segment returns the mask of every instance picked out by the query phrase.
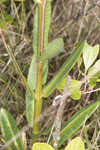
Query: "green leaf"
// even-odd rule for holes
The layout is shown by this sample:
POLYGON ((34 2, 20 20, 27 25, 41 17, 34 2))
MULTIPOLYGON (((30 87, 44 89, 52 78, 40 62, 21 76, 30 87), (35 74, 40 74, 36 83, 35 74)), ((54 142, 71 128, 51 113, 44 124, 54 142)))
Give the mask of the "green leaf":
MULTIPOLYGON (((31 94, 29 90, 27 88, 26 93, 26 114, 27 120, 31 127, 33 126, 34 114, 34 98, 31 94)), ((28 84, 30 89, 32 90, 30 91, 34 91, 36 86, 36 81, 37 69, 36 56, 34 55, 32 59, 31 65, 30 66, 28 75, 27 84, 28 84)))
POLYGON ((42 83, 44 86, 47 80, 48 70, 48 61, 44 61, 46 62, 43 64, 43 66, 42 79, 42 83))
POLYGON ((95 87, 97 82, 100 82, 100 73, 99 71, 96 75, 89 79, 89 84, 90 88, 94 88, 95 87))
POLYGON ((97 62, 96 60, 96 63, 90 68, 88 72, 88 76, 92 77, 93 75, 97 74, 100 70, 100 58, 97 62))
POLYGON ((33 50, 35 55, 37 56, 38 46, 38 6, 36 6, 35 11, 34 21, 33 30, 33 50))
POLYGON ((60 133, 60 136, 59 147, 67 140, 74 134, 77 132, 77 131, 84 123, 94 112, 99 106, 100 105, 100 101, 98 101, 94 102, 95 103, 89 105, 84 108, 83 108, 76 113, 71 119, 65 122, 62 129, 60 133))
POLYGON ((56 56, 60 53, 64 51, 64 44, 62 39, 60 38, 58 39, 56 39, 49 43, 47 49, 43 51, 41 58, 40 56, 40 61, 43 62, 46 60, 50 59, 56 56))
MULTIPOLYGON (((44 25, 44 38, 43 43, 44 45, 43 46, 44 50, 46 50, 48 46, 48 38, 50 26, 51 20, 51 1, 49 0, 50 1, 47 0, 46 3, 45 8, 45 12, 44 25)), ((48 70, 48 61, 46 61, 43 66, 43 76, 42 74, 43 78, 43 82, 42 80, 43 86, 45 84, 47 80, 48 70)))
MULTIPOLYGON (((27 83, 31 91, 34 91, 36 88, 37 72, 37 63, 35 54, 32 58, 32 59, 29 70, 27 81, 27 83)), ((33 127, 34 115, 34 98, 30 92, 28 88, 26 91, 26 114, 27 120, 31 127, 33 127)), ((43 79, 42 84, 44 85, 46 83, 48 70, 47 71, 48 67, 48 62, 45 62, 44 66, 43 64, 43 75, 42 73, 43 79)))
POLYGON ((43 97, 48 97, 55 89, 57 85, 68 73, 72 68, 77 61, 77 60, 81 54, 85 43, 85 41, 83 41, 74 51, 71 55, 64 63, 60 69, 54 76, 52 80, 47 84, 48 85, 44 87, 43 92, 43 97))
MULTIPOLYGON (((18 127, 17 129, 16 123, 12 116, 11 117, 10 113, 8 113, 5 109, 1 108, 0 113, 0 125, 2 134, 6 142, 7 142, 16 136, 19 132, 18 127)), ((10 148, 13 150, 25 150, 21 137, 19 137, 15 139, 13 143, 12 141, 12 144, 9 145, 9 149, 10 148)))
POLYGON ((34 98, 31 94, 29 90, 27 88, 26 95, 26 117, 28 122, 31 127, 33 127, 34 115, 34 98))
MULTIPOLYGON (((45 12, 44 25, 44 38, 43 43, 44 45, 43 46, 44 50, 46 50, 48 46, 48 38, 50 26, 51 20, 51 1, 49 1, 47 0, 46 3, 45 8, 45 12)), ((43 78, 43 82, 42 80, 43 86, 45 84, 47 80, 48 70, 48 61, 45 61, 43 65, 43 76, 42 74, 43 78)))
POLYGON ((77 137, 71 141, 68 145, 69 146, 66 146, 64 150, 85 150, 83 141, 82 141, 80 137, 77 137))
POLYGON ((71 95, 71 98, 74 100, 79 100, 81 97, 81 93, 80 89, 76 89, 71 95))
POLYGON ((83 59, 85 67, 85 72, 87 72, 87 71, 92 64, 93 64, 97 57, 99 52, 99 45, 96 45, 93 47, 87 44, 87 43, 86 41, 83 51, 83 59))
MULTIPOLYGON (((81 98, 81 90, 80 92, 81 82, 80 81, 71 79, 70 84, 68 89, 69 93, 72 89, 75 89, 70 96, 73 98, 71 99, 78 100, 81 98), (77 85, 77 86, 76 87, 76 85, 77 85)), ((64 80, 63 78, 59 84, 57 84, 56 88, 61 92, 63 92, 66 85, 67 78, 64 78, 64 80)))
POLYGON ((92 89, 95 85, 96 87, 96 82, 97 82, 100 76, 100 59, 89 69, 88 74, 89 77, 90 75, 89 83, 89 85, 92 89))
POLYGON ((37 143, 33 144, 32 150, 54 150, 49 144, 43 143, 37 143))
POLYGON ((81 85, 81 82, 77 80, 71 80, 71 82, 69 88, 69 93, 72 89, 76 89, 72 92, 71 96, 73 98, 71 99, 78 100, 81 98, 81 93, 80 89, 81 85), (76 86, 77 84, 77 88, 76 86))
POLYGON ((37 74, 37 66, 36 57, 37 56, 33 55, 32 59, 29 70, 27 81, 29 85, 29 86, 32 90, 33 91, 36 87, 36 80, 37 76, 36 78, 37 74))
POLYGON ((48 38, 50 26, 51 20, 51 1, 49 1, 47 0, 46 3, 45 9, 45 13, 44 26, 44 47, 43 45, 44 49, 45 50, 46 50, 48 46, 48 38))

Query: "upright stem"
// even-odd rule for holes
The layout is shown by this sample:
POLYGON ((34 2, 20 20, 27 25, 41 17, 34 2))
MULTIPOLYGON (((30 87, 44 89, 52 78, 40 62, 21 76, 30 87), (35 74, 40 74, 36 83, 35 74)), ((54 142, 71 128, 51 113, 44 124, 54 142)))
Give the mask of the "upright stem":
POLYGON ((35 108, 35 116, 34 120, 36 121, 36 123, 34 124, 33 131, 36 135, 39 131, 39 122, 37 122, 39 117, 41 112, 42 102, 41 96, 42 92, 42 71, 43 65, 42 63, 38 61, 41 55, 42 55, 43 49, 44 32, 44 22, 45 12, 45 8, 46 0, 41 0, 39 4, 38 5, 39 14, 38 12, 39 16, 38 17, 38 49, 37 64, 37 78, 36 89, 36 93, 35 108))
POLYGON ((37 68, 38 66, 37 79, 36 91, 35 104, 35 118, 34 119, 35 123, 33 127, 33 131, 35 135, 36 134, 39 132, 39 123, 38 119, 40 115, 41 111, 42 103, 41 95, 42 89, 42 64, 40 63, 38 63, 38 64, 37 68))

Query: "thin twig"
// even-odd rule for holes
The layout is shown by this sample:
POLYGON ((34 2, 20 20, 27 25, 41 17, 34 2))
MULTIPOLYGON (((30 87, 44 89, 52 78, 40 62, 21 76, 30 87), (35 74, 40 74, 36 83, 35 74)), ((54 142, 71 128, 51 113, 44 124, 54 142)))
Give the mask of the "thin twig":
POLYGON ((60 101, 60 105, 58 109, 56 117, 54 123, 54 130, 53 134, 54 144, 54 148, 57 149, 59 140, 60 140, 60 133, 62 121, 64 109, 67 96, 66 94, 68 91, 68 90, 70 83, 70 78, 71 80, 70 76, 67 76, 67 80, 65 88, 64 87, 64 92, 62 96, 59 100, 60 101))

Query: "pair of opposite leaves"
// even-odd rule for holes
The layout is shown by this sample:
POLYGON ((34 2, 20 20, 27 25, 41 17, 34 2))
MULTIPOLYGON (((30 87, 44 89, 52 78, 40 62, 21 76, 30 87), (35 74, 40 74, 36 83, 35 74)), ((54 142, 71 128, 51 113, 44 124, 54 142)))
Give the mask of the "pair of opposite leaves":
MULTIPOLYGON (((82 141, 80 137, 77 137, 71 141, 65 148, 64 150, 85 150, 83 141, 82 141)), ((35 143, 32 148, 32 150, 54 150, 54 148, 48 144, 44 143, 35 143)))

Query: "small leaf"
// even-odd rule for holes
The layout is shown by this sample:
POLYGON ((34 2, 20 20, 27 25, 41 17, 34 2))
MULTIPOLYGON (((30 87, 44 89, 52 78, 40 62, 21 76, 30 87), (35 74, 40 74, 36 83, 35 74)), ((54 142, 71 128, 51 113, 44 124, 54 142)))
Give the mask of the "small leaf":
POLYGON ((90 78, 89 81, 89 86, 90 88, 94 88, 96 85, 97 77, 92 77, 94 78, 90 78))
MULTIPOLYGON (((34 98, 31 94, 29 90, 27 88, 26 93, 26 114, 27 120, 31 127, 33 126, 34 114, 34 98)), ((32 90, 30 91, 34 91, 36 86, 36 81, 37 69, 36 56, 34 55, 32 59, 31 65, 30 66, 28 75, 27 84, 28 84, 30 89, 32 90)))
POLYGON ((72 68, 77 61, 77 60, 81 54, 85 43, 85 41, 83 41, 74 51, 71 55, 64 63, 60 69, 54 76, 52 80, 44 87, 43 92, 43 97, 47 97, 55 90, 58 83, 61 82, 61 81, 68 73, 72 68))
MULTIPOLYGON (((16 123, 12 116, 11 117, 10 113, 8 113, 5 109, 1 108, 0 113, 0 125, 2 134, 6 142, 7 142, 16 136, 19 132, 18 127, 17 129, 16 123)), ((12 141, 12 144, 9 145, 9 149, 10 148, 13 150, 25 150, 21 137, 19 137, 15 139, 13 143, 12 141)))
POLYGON ((68 145, 69 146, 66 146, 64 150, 85 150, 83 141, 82 141, 80 137, 77 137, 71 141, 68 145))
POLYGON ((100 73, 99 71, 96 75, 89 79, 89 85, 92 89, 93 88, 96 86, 96 82, 100 82, 100 73))
POLYGON ((80 89, 81 85, 81 82, 77 80, 71 80, 71 82, 69 88, 69 93, 72 89, 76 89, 72 92, 71 96, 73 98, 71 99, 78 100, 81 98, 81 93, 80 89), (77 86, 77 87, 76 88, 76 86, 77 86))
POLYGON ((54 150, 49 144, 43 143, 37 143, 33 144, 32 150, 54 150))
POLYGON ((79 100, 81 97, 81 93, 80 89, 76 89, 71 95, 71 98, 74 100, 79 100))
POLYGON ((91 77, 96 74, 100 71, 100 59, 89 69, 88 74, 88 76, 92 76, 91 77))
POLYGON ((89 78, 90 76, 89 82, 89 86, 92 88, 96 86, 96 82, 97 82, 100 76, 100 59, 89 69, 88 74, 89 78))
POLYGON ((85 72, 87 72, 87 71, 92 64, 93 64, 97 57, 99 52, 99 45, 96 45, 93 47, 87 44, 87 42, 85 42, 85 45, 83 51, 83 57, 85 68, 85 72))
MULTIPOLYGON (((80 81, 71 79, 70 84, 68 89, 69 93, 72 89, 76 89, 71 93, 70 97, 71 95, 72 99, 77 100, 79 100, 81 97, 81 90, 80 92, 81 82, 80 81)), ((61 92, 63 92, 66 85, 67 78, 65 78, 62 80, 61 81, 59 84, 58 83, 56 88, 61 92)))
POLYGON ((72 118, 64 123, 63 126, 62 131, 61 129, 60 136, 59 147, 67 140, 73 135, 77 132, 77 131, 84 123, 94 112, 99 106, 100 105, 100 101, 98 101, 94 102, 95 103, 89 105, 84 108, 83 108, 77 112, 73 117, 72 115, 72 118))
POLYGON ((56 56, 62 52, 64 51, 64 44, 62 39, 60 38, 58 39, 56 39, 49 43, 47 49, 43 51, 41 58, 40 56, 40 61, 43 62, 46 60, 50 59, 56 56))

